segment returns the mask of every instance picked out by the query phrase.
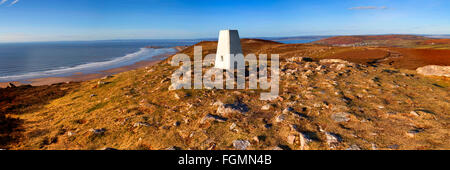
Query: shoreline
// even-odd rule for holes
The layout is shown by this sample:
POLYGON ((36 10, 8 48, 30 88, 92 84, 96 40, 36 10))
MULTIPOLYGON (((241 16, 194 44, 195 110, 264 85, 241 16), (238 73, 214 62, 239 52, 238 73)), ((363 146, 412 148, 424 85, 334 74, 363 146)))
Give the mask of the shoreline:
MULTIPOLYGON (((19 81, 0 82, 0 88, 7 88, 11 83, 16 86, 28 85, 37 86, 50 85, 59 83, 80 82, 98 79, 103 77, 120 73, 137 69, 155 65, 162 61, 164 59, 174 54, 168 53, 170 54, 166 54, 155 56, 150 60, 145 60, 137 62, 133 64, 114 68, 100 71, 93 73, 84 73, 76 72, 69 76, 49 77, 40 78, 36 78, 19 81)), ((182 50, 182 47, 173 47, 178 52, 182 50)))

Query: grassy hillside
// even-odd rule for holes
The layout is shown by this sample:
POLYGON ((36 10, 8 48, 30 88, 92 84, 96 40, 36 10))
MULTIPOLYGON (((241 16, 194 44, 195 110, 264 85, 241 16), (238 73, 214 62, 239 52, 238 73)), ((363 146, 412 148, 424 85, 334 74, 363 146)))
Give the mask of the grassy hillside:
MULTIPOLYGON (((14 140, 3 144, 3 148, 16 149, 103 149, 107 148, 124 149, 234 149, 238 148, 257 149, 434 149, 449 149, 450 98, 448 80, 417 75, 415 71, 390 66, 383 62, 367 63, 385 56, 385 51, 374 51, 373 56, 362 59, 355 57, 343 58, 350 62, 338 60, 323 60, 348 49, 340 47, 294 44, 281 44, 269 41, 246 39, 242 41, 244 54, 253 53, 281 54, 281 78, 280 97, 272 101, 259 101, 260 90, 181 90, 169 91, 170 75, 178 68, 168 65, 170 58, 154 66, 118 74, 112 77, 80 83, 61 84, 52 88, 41 88, 43 92, 55 93, 64 89, 64 94, 32 104, 36 108, 30 109, 5 110, 1 112, 10 119, 20 120, 20 130, 15 130, 14 140), (313 60, 305 60, 306 56, 313 60)), ((203 55, 215 53, 217 42, 200 42, 203 49, 203 55)), ((180 52, 193 56, 193 46, 180 52)), ((13 98, 19 98, 22 94, 17 94, 13 98)), ((27 108, 31 105, 19 105, 27 108)), ((34 89, 40 87, 28 87, 34 89)))

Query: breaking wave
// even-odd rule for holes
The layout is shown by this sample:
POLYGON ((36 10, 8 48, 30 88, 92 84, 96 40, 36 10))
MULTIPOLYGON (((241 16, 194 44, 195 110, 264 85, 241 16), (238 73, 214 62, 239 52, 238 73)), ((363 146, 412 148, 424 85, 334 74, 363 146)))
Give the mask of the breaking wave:
POLYGON ((57 76, 63 76, 68 75, 79 72, 84 72, 82 73, 99 71, 133 64, 137 62, 150 59, 153 57, 165 54, 174 53, 177 51, 173 48, 141 48, 140 50, 134 53, 128 54, 122 57, 120 57, 107 61, 87 63, 71 67, 65 67, 51 70, 34 72, 27 73, 18 75, 14 75, 4 76, 0 77, 0 82, 25 80, 29 79, 46 77, 57 76))

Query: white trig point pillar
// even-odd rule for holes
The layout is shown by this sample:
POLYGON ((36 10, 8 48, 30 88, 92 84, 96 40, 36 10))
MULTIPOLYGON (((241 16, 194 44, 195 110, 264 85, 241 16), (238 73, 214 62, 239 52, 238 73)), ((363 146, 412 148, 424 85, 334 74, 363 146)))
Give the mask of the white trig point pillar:
MULTIPOLYGON (((219 37, 217 50, 215 64, 215 68, 230 70, 231 68, 236 69, 234 66, 235 60, 239 58, 237 58, 232 57, 235 55, 241 54, 243 55, 239 34, 237 30, 221 30, 219 34, 219 37)), ((240 62, 244 63, 244 61, 237 61, 238 63, 240 62)), ((238 59, 242 59, 244 58, 240 58, 238 59)))

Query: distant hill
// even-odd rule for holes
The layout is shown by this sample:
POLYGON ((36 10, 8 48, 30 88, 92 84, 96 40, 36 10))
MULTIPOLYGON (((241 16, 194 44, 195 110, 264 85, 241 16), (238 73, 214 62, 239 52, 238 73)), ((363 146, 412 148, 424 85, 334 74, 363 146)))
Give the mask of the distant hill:
POLYGON ((306 40, 323 39, 332 37, 334 36, 294 36, 292 37, 260 37, 260 39, 263 39, 275 41, 280 41, 297 40, 306 40))
POLYGON ((432 39, 423 36, 411 35, 362 35, 360 36, 338 36, 324 39, 313 42, 313 44, 329 45, 340 46, 355 46, 376 45, 389 45, 389 46, 398 44, 403 42, 420 41, 432 39))

